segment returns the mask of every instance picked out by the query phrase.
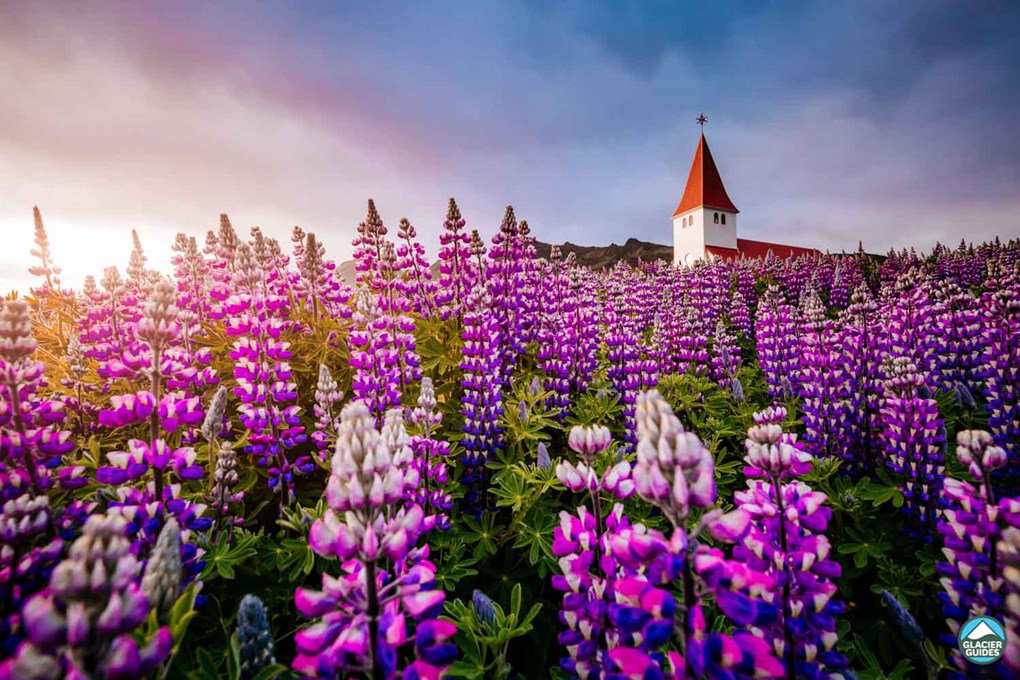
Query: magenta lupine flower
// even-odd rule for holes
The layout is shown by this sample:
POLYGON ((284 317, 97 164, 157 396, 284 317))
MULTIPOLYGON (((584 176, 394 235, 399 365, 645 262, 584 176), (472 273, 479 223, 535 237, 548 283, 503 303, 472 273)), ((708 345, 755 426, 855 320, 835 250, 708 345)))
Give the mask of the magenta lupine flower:
POLYGON ((793 395, 794 387, 791 376, 795 375, 797 364, 797 344, 796 325, 793 318, 793 309, 784 299, 777 285, 770 285, 760 303, 758 308, 755 326, 758 359, 768 384, 770 396, 787 400, 793 395))
POLYGON ((848 668, 846 658, 836 651, 836 619, 846 608, 834 598, 841 566, 831 558, 832 547, 824 534, 831 512, 824 504, 826 495, 795 479, 809 470, 811 455, 799 447, 795 435, 784 433, 780 424, 787 416, 784 408, 772 408, 754 415, 756 424, 748 430, 745 476, 749 477, 747 491, 736 491, 734 498, 738 507, 751 517, 751 529, 732 555, 751 568, 774 579, 775 586, 761 592, 760 597, 779 611, 780 615, 771 625, 759 626, 759 633, 785 662, 787 677, 825 677, 848 668))
MULTIPOLYGON (((761 600, 761 595, 775 586, 770 578, 726 559, 720 551, 700 545, 696 539, 705 531, 716 541, 731 543, 741 540, 749 529, 750 515, 739 509, 726 513, 715 506, 714 459, 695 434, 686 432, 664 399, 654 390, 639 395, 636 414, 638 431, 637 458, 632 475, 638 496, 657 506, 673 526, 671 537, 639 527, 620 531, 613 537, 612 554, 625 569, 641 569, 652 585, 661 586, 680 581, 683 598, 676 608, 679 620, 673 627, 679 638, 680 651, 668 653, 666 667, 674 677, 778 677, 783 670, 766 643, 746 629, 739 629, 731 636, 708 632, 700 599, 703 588, 712 594, 719 608, 740 628, 767 625, 775 619, 775 607, 761 600), (692 509, 706 509, 695 526, 689 527, 688 520, 692 509)), ((639 669, 645 663, 638 655, 617 653, 616 663, 627 663, 627 671, 639 669)))
POLYGON ((462 382, 461 413, 464 417, 462 444, 465 452, 462 461, 466 467, 462 482, 467 489, 464 497, 468 512, 479 513, 485 509, 487 476, 485 465, 490 455, 502 446, 502 431, 498 421, 502 412, 503 366, 500 349, 499 326, 491 311, 487 296, 479 295, 464 313, 463 345, 461 367, 463 374, 462 382))
POLYGON ((1007 635, 1007 642, 1004 657, 1005 664, 1013 674, 1020 673, 1020 530, 1013 525, 1003 530, 998 550, 998 554, 1002 561, 1003 567, 1003 577, 1006 590, 1006 600, 1005 607, 1006 617, 1005 624, 1007 635))
POLYGON ((800 369, 798 380, 804 413, 805 433, 805 448, 816 457, 837 457, 850 461, 853 457, 850 445, 852 431, 850 413, 850 399, 855 388, 847 371, 843 345, 842 330, 828 318, 817 292, 812 289, 807 295, 802 312, 801 348, 799 360, 800 369))
POLYGON ((414 465, 418 471, 421 484, 409 495, 409 500, 419 505, 425 513, 424 530, 428 531, 435 527, 443 531, 450 528, 448 513, 452 507, 452 497, 442 489, 448 480, 446 458, 450 453, 449 442, 435 438, 435 432, 442 421, 442 415, 437 409, 437 403, 431 377, 422 377, 420 392, 416 408, 409 413, 409 421, 418 428, 421 433, 413 435, 408 444, 414 454, 414 465))
POLYGON ((0 664, 0 679, 73 677, 138 678, 153 672, 170 653, 173 640, 169 630, 164 627, 141 645, 132 633, 149 615, 150 603, 138 582, 140 566, 125 535, 125 525, 121 518, 95 515, 86 522, 83 535, 74 542, 67 558, 54 569, 47 589, 29 600, 21 611, 27 636, 14 657, 0 664))
POLYGON ((942 450, 945 443, 945 428, 935 400, 924 395, 924 380, 911 360, 905 357, 899 357, 889 362, 886 369, 885 394, 882 404, 881 416, 883 424, 881 439, 885 444, 887 466, 896 474, 905 476, 903 511, 907 518, 908 530, 914 535, 930 540, 935 527, 939 510, 944 466, 942 450))
MULTIPOLYGON (((564 593, 560 621, 567 628, 557 637, 569 654, 560 661, 561 668, 580 678, 610 677, 603 674, 614 666, 607 653, 619 643, 639 647, 641 642, 632 638, 650 623, 648 617, 641 620, 629 615, 634 609, 632 587, 632 598, 618 601, 614 593, 614 582, 619 572, 609 550, 611 535, 629 525, 621 504, 616 503, 607 514, 603 507, 603 496, 622 500, 634 493, 634 485, 630 477, 630 465, 626 460, 610 466, 600 475, 595 470, 596 457, 613 443, 609 430, 601 426, 574 426, 569 433, 568 444, 580 459, 575 463, 560 461, 556 467, 557 478, 574 493, 588 493, 592 512, 582 505, 576 513, 560 512, 560 526, 554 530, 553 554, 558 557, 562 574, 553 577, 553 586, 564 593), (618 630, 614 630, 609 621, 611 612, 617 613, 621 623, 632 620, 633 625, 623 630, 629 639, 620 641, 618 630)), ((668 621, 665 638, 653 636, 643 648, 650 650, 659 648, 668 636, 668 621)))
MULTIPOLYGON (((12 498, 25 490, 45 491, 52 484, 49 471, 59 465, 63 456, 73 451, 75 446, 69 432, 59 429, 65 418, 63 402, 42 398, 38 391, 44 384, 45 365, 33 358, 37 344, 31 333, 31 321, 26 303, 22 301, 6 301, 0 308, 0 474, 6 478, 0 491, 0 500, 12 498)), ((81 467, 70 467, 59 473, 62 485, 73 488, 84 483, 81 467)))
POLYGON ((440 277, 435 300, 442 310, 442 318, 461 315, 474 284, 471 244, 471 236, 464 229, 466 224, 454 199, 450 198, 447 214, 440 237, 440 247, 438 255, 440 277))
MULTIPOLYGON (((1020 528, 1020 500, 1013 498, 997 499, 989 479, 993 473, 1007 465, 1007 455, 988 432, 981 431, 962 431, 957 436, 957 455, 977 483, 976 487, 968 482, 947 478, 944 482, 944 493, 948 506, 944 511, 937 529, 943 540, 943 553, 948 561, 935 564, 944 592, 939 595, 950 632, 943 638, 958 669, 965 675, 970 668, 959 652, 956 637, 962 624, 969 618, 979 614, 991 616, 1001 621, 1007 620, 1007 586, 1003 578, 1010 548, 1002 543, 1004 527, 1020 528), (1005 546, 1007 557, 999 554, 1005 546)), ((1001 660, 991 668, 1005 677, 1009 677, 1001 660)))
POLYGON ((287 299, 273 293, 266 287, 262 272, 250 247, 242 243, 237 249, 235 268, 236 292, 223 302, 225 331, 228 336, 236 338, 230 357, 235 363, 234 376, 237 382, 233 393, 241 402, 238 411, 241 422, 250 432, 246 452, 255 455, 259 464, 267 468, 270 488, 281 493, 281 506, 289 505, 293 494, 294 474, 309 472, 315 467, 309 456, 301 456, 291 461, 286 452, 304 443, 307 438, 300 423, 297 388, 292 376, 290 343, 281 338, 288 324, 277 315, 287 303, 287 299))
POLYGON ((998 445, 1007 452, 1008 462, 1003 474, 1005 479, 1014 480, 1009 486, 1015 488, 1017 476, 1020 472, 1020 285, 1015 284, 1015 276, 1011 286, 1008 277, 991 278, 987 291, 983 295, 984 317, 984 343, 983 372, 985 383, 985 393, 989 415, 989 429, 998 445))
POLYGON ((414 621, 416 660, 402 672, 404 678, 434 677, 455 658, 456 648, 448 641, 456 631, 454 625, 434 620, 441 611, 444 593, 435 589, 435 567, 428 559, 428 548, 414 548, 423 529, 424 517, 421 507, 403 501, 420 482, 399 411, 387 417, 384 431, 380 433, 366 404, 354 402, 344 408, 326 496, 330 508, 313 525, 309 538, 312 549, 322 556, 339 558, 344 572, 338 576, 323 575, 321 592, 299 588, 295 596, 297 608, 305 616, 321 620, 296 634, 297 655, 292 667, 307 675, 332 679, 339 673, 362 672, 373 678, 398 678, 398 650, 410 641, 408 630, 414 621))

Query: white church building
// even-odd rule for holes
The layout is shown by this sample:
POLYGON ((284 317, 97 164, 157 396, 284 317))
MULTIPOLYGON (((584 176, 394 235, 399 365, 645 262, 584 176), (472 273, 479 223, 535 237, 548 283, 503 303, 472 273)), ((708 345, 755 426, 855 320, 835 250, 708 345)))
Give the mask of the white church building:
POLYGON ((738 210, 728 195, 705 138, 702 132, 682 197, 672 217, 675 266, 688 265, 711 259, 731 259, 765 257, 770 253, 782 258, 818 253, 812 249, 739 238, 737 234, 738 210))

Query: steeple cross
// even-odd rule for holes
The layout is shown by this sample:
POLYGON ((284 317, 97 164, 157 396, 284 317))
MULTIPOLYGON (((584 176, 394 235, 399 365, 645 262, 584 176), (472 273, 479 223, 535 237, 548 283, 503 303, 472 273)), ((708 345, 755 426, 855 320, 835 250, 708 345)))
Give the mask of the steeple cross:
POLYGON ((708 118, 702 113, 696 118, 696 122, 701 126, 703 132, 703 130, 704 124, 708 122, 708 118))

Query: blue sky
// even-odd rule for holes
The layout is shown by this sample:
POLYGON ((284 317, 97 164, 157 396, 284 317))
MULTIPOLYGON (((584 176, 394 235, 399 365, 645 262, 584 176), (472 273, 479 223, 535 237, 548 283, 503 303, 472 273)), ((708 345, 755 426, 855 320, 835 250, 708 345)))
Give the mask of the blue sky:
POLYGON ((204 233, 226 211, 240 229, 256 225, 284 239, 294 223, 321 234, 335 258, 344 259, 368 197, 374 197, 389 225, 409 216, 432 253, 448 197, 457 197, 470 226, 491 235, 509 202, 543 240, 600 244, 632 238, 669 243, 669 217, 682 191, 699 130, 693 120, 703 110, 710 118, 706 133, 732 199, 741 210, 741 235, 837 250, 854 248, 860 239, 872 251, 1020 234, 1020 3, 530 2, 113 4, 67 5, 27 3, 5 7, 0 32, 0 231, 9 245, 0 254, 0 287, 19 282, 31 229, 31 205, 40 205, 71 283, 107 264, 126 264, 131 227, 138 228, 155 262, 164 264, 174 232, 204 233))

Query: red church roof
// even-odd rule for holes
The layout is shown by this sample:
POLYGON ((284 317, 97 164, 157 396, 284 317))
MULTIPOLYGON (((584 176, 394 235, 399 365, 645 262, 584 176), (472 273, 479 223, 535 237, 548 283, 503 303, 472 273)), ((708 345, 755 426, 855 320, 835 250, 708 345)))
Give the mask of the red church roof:
POLYGON ((737 238, 737 249, 714 246, 705 246, 706 253, 727 260, 746 258, 750 259, 759 258, 766 258, 770 250, 776 258, 793 258, 805 255, 814 255, 820 252, 815 249, 737 238))
POLYGON ((729 198, 704 136, 702 133, 696 151, 682 199, 673 215, 675 217, 689 210, 699 207, 713 208, 729 211, 736 213, 737 209, 729 198))

